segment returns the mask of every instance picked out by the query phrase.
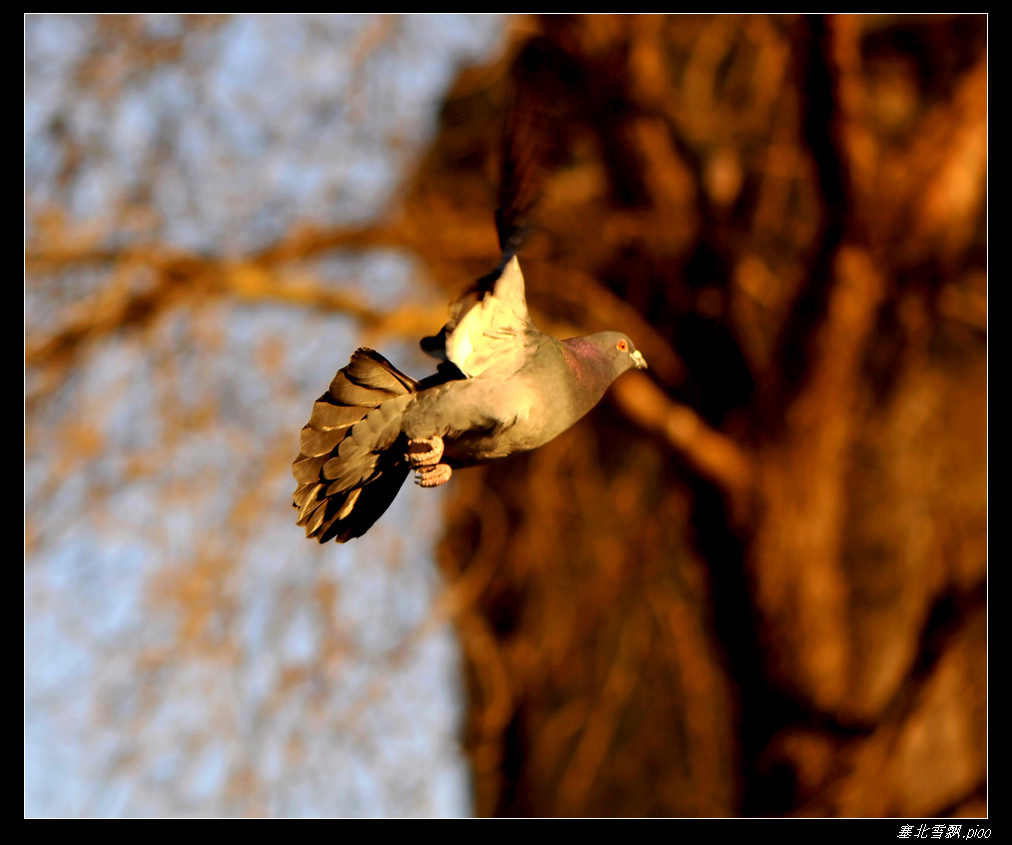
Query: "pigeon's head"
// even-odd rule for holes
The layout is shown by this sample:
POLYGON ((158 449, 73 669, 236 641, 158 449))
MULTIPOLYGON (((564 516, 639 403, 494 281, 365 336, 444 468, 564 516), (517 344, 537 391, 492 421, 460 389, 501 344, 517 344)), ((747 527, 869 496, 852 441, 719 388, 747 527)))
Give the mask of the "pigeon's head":
POLYGON ((619 332, 609 331, 589 336, 595 346, 603 352, 612 365, 614 378, 630 368, 647 369, 647 363, 641 352, 636 349, 632 341, 625 335, 619 332))
POLYGON ((613 331, 606 331, 582 337, 566 339, 560 343, 569 370, 562 374, 565 382, 559 386, 562 394, 568 394, 574 398, 576 412, 573 421, 589 411, 599 400, 615 379, 632 368, 644 369, 648 366, 643 356, 625 334, 613 331))

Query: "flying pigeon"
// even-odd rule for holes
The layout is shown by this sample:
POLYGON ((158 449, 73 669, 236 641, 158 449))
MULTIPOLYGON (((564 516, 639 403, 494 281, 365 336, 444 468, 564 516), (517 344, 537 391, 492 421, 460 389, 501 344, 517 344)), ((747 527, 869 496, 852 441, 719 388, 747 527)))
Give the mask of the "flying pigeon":
POLYGON ((451 306, 450 319, 439 333, 420 342, 424 350, 442 361, 436 374, 417 382, 372 349, 359 348, 316 403, 301 436, 300 453, 292 467, 298 485, 292 500, 307 536, 341 543, 363 535, 388 508, 410 471, 422 488, 446 484, 454 469, 487 463, 539 447, 569 428, 596 405, 613 380, 630 368, 646 368, 646 361, 626 335, 611 331, 561 341, 538 330, 529 316, 517 253, 529 231, 528 221, 541 195, 541 176, 552 155, 547 140, 555 120, 551 81, 552 57, 536 44, 522 54, 517 65, 523 84, 504 131, 496 224, 502 257, 498 266, 451 306))
POLYGON ((625 334, 609 331, 561 341, 538 330, 527 311, 523 276, 515 254, 508 247, 498 268, 451 307, 451 317, 440 333, 421 342, 424 350, 445 360, 438 373, 420 382, 403 373, 379 353, 360 347, 315 404, 308 424, 302 429, 299 454, 292 467, 298 485, 292 501, 307 537, 342 543, 363 535, 388 508, 410 471, 421 487, 434 487, 449 481, 453 469, 483 464, 542 446, 570 427, 596 405, 613 380, 630 368, 646 368, 645 359, 625 334))

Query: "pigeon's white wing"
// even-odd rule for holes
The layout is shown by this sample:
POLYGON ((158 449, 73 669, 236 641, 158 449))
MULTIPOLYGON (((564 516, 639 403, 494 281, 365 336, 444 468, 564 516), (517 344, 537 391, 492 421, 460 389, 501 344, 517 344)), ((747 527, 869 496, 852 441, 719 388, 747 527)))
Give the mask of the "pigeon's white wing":
POLYGON ((536 331, 527 311, 524 282, 517 258, 512 256, 489 288, 468 294, 473 303, 467 311, 467 297, 456 304, 457 312, 445 328, 444 344, 445 358, 455 365, 468 377, 475 377, 488 372, 506 375, 520 369, 524 360, 524 350, 531 333, 536 331))

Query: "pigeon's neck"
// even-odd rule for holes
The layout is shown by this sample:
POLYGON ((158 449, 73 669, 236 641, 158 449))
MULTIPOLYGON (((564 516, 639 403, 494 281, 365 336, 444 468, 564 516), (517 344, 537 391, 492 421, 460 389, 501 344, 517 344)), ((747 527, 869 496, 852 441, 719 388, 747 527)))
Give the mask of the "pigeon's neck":
POLYGON ((615 377, 613 365, 603 350, 585 337, 565 339, 561 342, 564 356, 574 376, 572 383, 574 391, 580 404, 586 404, 588 409, 598 402, 615 377))

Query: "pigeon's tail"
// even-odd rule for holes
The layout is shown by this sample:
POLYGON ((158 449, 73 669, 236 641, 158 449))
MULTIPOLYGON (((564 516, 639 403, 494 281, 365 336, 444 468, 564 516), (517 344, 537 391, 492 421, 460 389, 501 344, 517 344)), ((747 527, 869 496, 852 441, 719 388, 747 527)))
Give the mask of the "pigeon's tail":
POLYGON ((409 471, 402 449, 392 449, 400 438, 401 417, 420 387, 417 382, 399 371, 381 355, 370 349, 360 348, 353 355, 348 365, 336 374, 327 392, 316 401, 309 423, 302 429, 299 456, 293 463, 293 474, 298 484, 292 503, 299 511, 297 524, 305 527, 306 537, 316 537, 320 543, 333 539, 340 543, 364 534, 391 504, 409 471))

